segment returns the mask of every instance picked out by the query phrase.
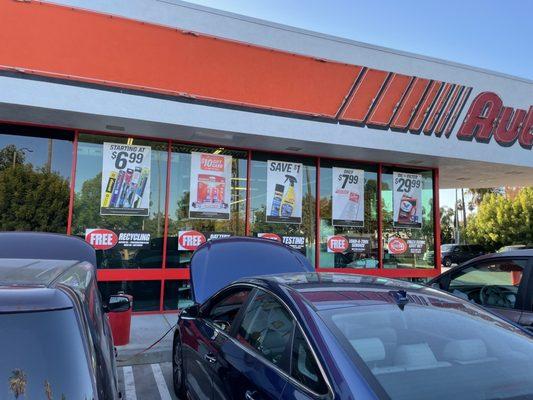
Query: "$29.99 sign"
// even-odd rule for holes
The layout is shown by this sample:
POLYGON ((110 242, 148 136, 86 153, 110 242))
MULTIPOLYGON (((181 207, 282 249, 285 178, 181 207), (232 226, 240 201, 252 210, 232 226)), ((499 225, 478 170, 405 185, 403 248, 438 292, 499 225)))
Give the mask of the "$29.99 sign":
POLYGON ((423 181, 422 175, 399 172, 393 172, 393 206, 394 210, 393 219, 394 227, 401 228, 422 228, 422 191, 423 181))
POLYGON ((103 162, 102 173, 100 215, 122 215, 149 216, 151 150, 149 146, 128 145, 105 142, 103 146, 103 162))

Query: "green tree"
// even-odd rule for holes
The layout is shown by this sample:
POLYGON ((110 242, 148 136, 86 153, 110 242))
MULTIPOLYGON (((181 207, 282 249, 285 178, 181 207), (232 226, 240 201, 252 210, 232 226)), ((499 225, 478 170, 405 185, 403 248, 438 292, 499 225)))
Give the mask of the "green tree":
POLYGON ((0 172, 9 167, 15 167, 13 166, 24 164, 25 160, 25 155, 24 151, 20 150, 14 145, 10 144, 0 149, 0 172))
POLYGON ((441 223, 441 243, 445 244, 446 243, 452 243, 454 240, 454 210, 448 207, 440 207, 441 223))
POLYGON ((524 188, 518 192, 516 197, 512 199, 507 198, 498 194, 489 194, 485 195, 479 206, 476 214, 469 219, 466 232, 470 242, 484 245, 494 250, 502 246, 514 244, 533 243, 533 188, 524 188))
POLYGON ((11 231, 15 230, 61 232, 66 232, 69 198, 69 182, 58 174, 41 170, 34 170, 31 165, 18 165, 0 171, 0 230, 11 231))

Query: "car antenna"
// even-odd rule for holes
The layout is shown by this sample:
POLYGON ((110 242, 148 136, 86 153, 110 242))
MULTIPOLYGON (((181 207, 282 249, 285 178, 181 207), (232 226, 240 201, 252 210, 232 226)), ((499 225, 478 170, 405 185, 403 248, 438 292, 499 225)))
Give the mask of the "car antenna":
POLYGON ((409 301, 408 297, 407 296, 407 292, 401 289, 396 291, 391 291, 389 292, 395 301, 399 308, 403 311, 405 306, 409 301))

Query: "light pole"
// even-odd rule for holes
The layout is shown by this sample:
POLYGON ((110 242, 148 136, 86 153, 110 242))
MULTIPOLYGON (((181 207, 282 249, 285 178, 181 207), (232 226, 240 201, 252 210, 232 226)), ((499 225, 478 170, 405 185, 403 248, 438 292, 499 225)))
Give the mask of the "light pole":
POLYGON ((17 151, 25 152, 26 151, 30 153, 34 152, 33 151, 32 149, 25 147, 23 147, 17 150, 16 146, 13 152, 13 168, 15 168, 16 164, 17 151))

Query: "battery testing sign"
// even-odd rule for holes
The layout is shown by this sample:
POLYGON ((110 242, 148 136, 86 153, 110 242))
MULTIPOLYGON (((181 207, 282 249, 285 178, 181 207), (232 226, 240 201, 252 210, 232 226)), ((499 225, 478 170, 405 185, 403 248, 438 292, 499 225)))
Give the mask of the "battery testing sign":
POLYGON ((267 160, 267 209, 266 222, 280 222, 300 224, 302 219, 302 175, 303 165, 300 163, 287 162, 281 161, 267 160))
POLYGON ((332 169, 332 224, 335 226, 341 226, 360 227, 364 226, 364 171, 355 169, 334 167, 332 169))
POLYGON ((394 212, 393 217, 394 227, 405 228, 422 228, 422 175, 418 174, 412 174, 400 172, 393 172, 393 208, 394 212))
POLYGON ((189 217, 192 218, 229 220, 230 215, 231 185, 231 179, 232 157, 225 155, 205 153, 191 152, 191 159, 190 193, 189 206, 189 217))
POLYGON ((151 146, 128 145, 104 142, 103 147, 103 162, 101 188, 101 194, 100 215, 145 216, 149 216, 150 189, 151 146))

